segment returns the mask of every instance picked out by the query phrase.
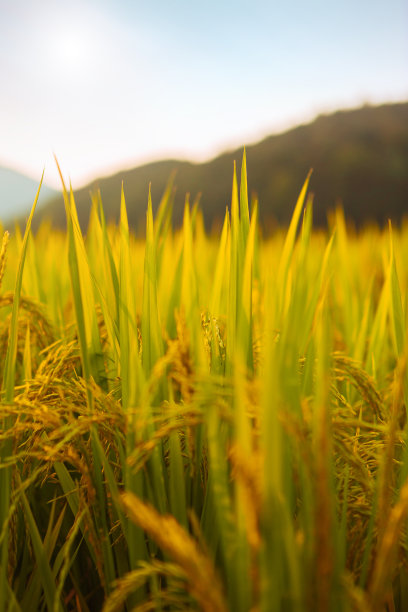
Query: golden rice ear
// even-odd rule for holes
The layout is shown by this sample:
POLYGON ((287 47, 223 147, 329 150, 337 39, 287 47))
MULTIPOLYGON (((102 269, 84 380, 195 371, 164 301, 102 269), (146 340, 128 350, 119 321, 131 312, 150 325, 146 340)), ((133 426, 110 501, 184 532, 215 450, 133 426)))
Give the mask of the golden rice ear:
POLYGON ((216 573, 212 560, 201 551, 195 541, 184 528, 182 528, 172 515, 161 515, 150 505, 143 502, 131 493, 123 493, 121 497, 124 506, 130 518, 138 525, 154 540, 164 553, 168 554, 185 573, 187 580, 187 587, 204 612, 227 612, 227 608, 219 579, 216 573))

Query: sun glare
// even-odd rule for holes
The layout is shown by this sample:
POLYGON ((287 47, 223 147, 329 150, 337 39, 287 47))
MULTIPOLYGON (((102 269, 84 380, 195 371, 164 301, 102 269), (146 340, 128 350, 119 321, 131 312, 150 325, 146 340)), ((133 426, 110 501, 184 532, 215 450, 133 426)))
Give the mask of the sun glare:
POLYGON ((86 46, 81 38, 75 33, 69 32, 65 32, 59 42, 58 54, 63 62, 69 65, 77 65, 86 54, 86 46))
POLYGON ((70 27, 66 26, 63 30, 54 33, 51 41, 52 55, 52 62, 56 70, 78 76, 93 68, 96 52, 92 32, 86 29, 73 26, 70 27))

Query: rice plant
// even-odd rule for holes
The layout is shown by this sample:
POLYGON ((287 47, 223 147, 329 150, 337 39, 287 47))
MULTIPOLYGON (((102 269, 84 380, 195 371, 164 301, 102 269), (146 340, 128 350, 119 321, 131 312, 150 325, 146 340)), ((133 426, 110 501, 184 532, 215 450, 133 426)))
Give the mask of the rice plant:
POLYGON ((332 611, 380 612, 408 609, 408 564, 407 337, 408 228, 368 228, 358 233, 349 229, 340 209, 331 214, 327 231, 313 231, 313 202, 307 195, 309 176, 301 189, 289 227, 264 238, 258 223, 258 201, 248 201, 245 153, 239 180, 234 166, 231 199, 219 236, 205 233, 200 207, 186 199, 183 228, 174 231, 171 220, 172 188, 170 184, 157 208, 147 195, 146 238, 137 239, 128 228, 125 184, 122 190, 120 224, 106 223, 100 195, 95 193, 87 235, 80 230, 73 192, 63 185, 67 222, 66 233, 43 225, 35 236, 30 229, 34 205, 24 234, 4 235, 0 255, 0 376, 2 380, 0 450, 0 611, 181 611, 228 612, 332 611))

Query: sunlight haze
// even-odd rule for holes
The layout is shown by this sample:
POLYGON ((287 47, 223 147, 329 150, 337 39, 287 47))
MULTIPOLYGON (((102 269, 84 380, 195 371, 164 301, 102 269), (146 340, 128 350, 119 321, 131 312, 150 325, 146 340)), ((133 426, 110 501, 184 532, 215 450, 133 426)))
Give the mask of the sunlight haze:
POLYGON ((203 160, 229 148, 254 142, 266 135, 312 119, 316 114, 364 104, 408 99, 408 38, 406 34, 408 6, 403 0, 329 3, 323 1, 278 3, 258 0, 202 3, 183 0, 142 2, 84 0, 60 3, 49 0, 0 0, 0 164, 20 171, 39 180, 44 166, 46 183, 58 189, 59 181, 53 157, 55 152, 65 175, 78 187, 94 177, 163 157, 203 160))

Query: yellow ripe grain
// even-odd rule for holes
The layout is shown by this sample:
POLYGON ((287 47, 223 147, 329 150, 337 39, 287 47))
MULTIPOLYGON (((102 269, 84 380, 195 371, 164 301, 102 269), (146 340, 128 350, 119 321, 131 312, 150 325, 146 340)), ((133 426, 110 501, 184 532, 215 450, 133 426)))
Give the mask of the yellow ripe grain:
POLYGON ((197 601, 204 612, 226 612, 227 608, 220 583, 211 560, 201 552, 193 538, 183 529, 171 515, 161 515, 150 505, 143 502, 130 492, 122 494, 122 501, 132 521, 139 525, 158 545, 165 553, 169 554, 172 558, 184 571, 188 580, 188 588, 197 601))

